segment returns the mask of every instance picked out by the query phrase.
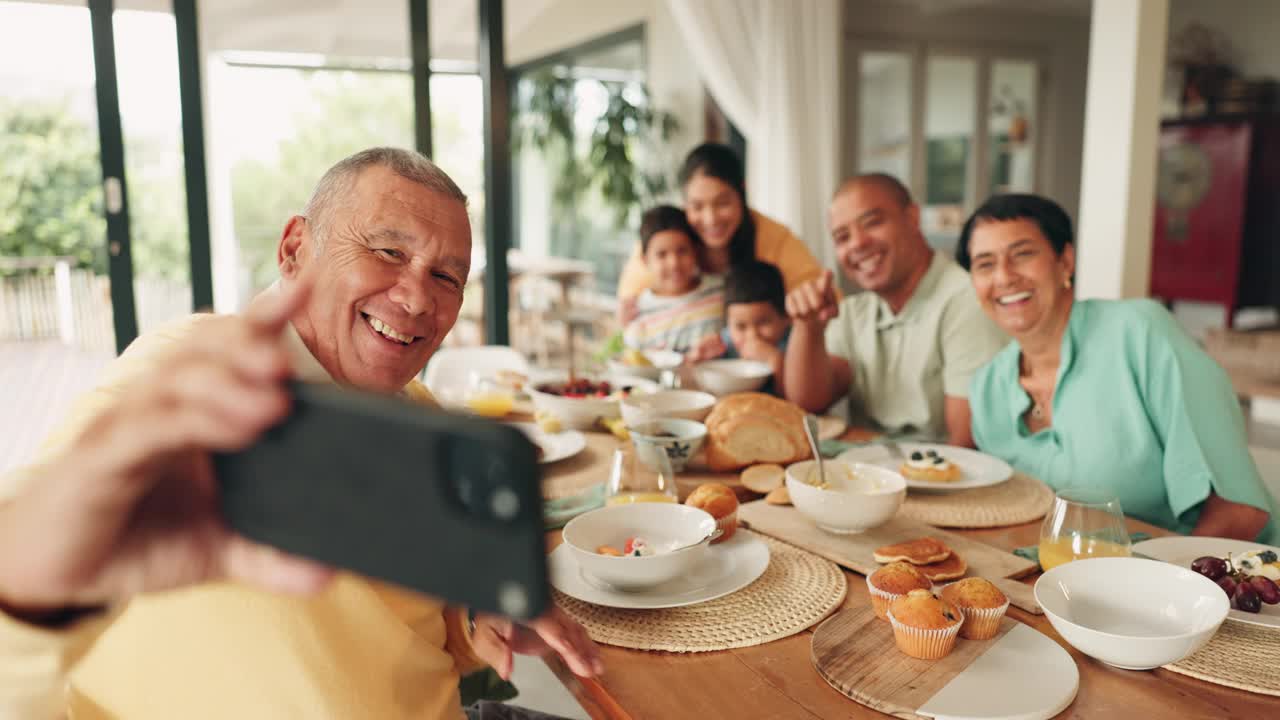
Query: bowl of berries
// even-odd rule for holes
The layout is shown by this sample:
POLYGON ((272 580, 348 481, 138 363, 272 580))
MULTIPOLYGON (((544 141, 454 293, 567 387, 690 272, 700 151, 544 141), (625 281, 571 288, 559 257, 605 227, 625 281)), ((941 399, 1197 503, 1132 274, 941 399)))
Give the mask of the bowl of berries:
POLYGON ((602 419, 609 420, 621 418, 620 401, 634 393, 653 393, 659 390, 657 383, 639 378, 620 376, 577 376, 573 378, 561 375, 543 378, 525 387, 537 412, 558 418, 563 426, 581 430, 590 430, 602 419))

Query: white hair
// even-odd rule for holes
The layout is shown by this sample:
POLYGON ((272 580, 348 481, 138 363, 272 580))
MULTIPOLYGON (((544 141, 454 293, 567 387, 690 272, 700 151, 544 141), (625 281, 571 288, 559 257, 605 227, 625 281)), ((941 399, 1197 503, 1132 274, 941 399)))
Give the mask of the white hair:
POLYGON ((468 201, 467 196, 448 175, 427 157, 415 151, 392 147, 374 147, 356 153, 338 162, 321 177, 303 211, 316 241, 316 252, 320 251, 329 234, 333 209, 350 195, 360 174, 370 167, 385 167, 405 179, 459 202, 465 207, 468 201))

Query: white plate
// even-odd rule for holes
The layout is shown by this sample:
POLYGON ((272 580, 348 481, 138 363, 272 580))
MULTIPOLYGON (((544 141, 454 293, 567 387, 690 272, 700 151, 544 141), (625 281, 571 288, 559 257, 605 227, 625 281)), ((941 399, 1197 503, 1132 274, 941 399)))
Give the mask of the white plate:
POLYGON ((764 572, 769 563, 769 550, 765 543, 747 533, 740 532, 728 541, 711 547, 708 560, 688 575, 642 591, 628 592, 615 589, 583 572, 569 549, 562 544, 549 555, 550 582, 556 589, 579 600, 603 606, 632 609, 654 609, 687 606, 709 601, 732 593, 752 583, 764 572))
MULTIPOLYGON (((1005 482, 1013 475, 1013 469, 1001 459, 974 450, 939 444, 900 442, 899 446, 908 458, 912 452, 933 450, 959 467, 962 473, 960 480, 946 482, 934 482, 917 480, 904 476, 909 489, 947 492, 985 487, 1005 482)), ((888 449, 878 443, 850 449, 837 456, 837 460, 874 464, 900 473, 901 462, 891 457, 888 449)))
POLYGON ((1075 698, 1079 685, 1078 667, 1067 651, 1047 636, 1024 624, 1018 623, 914 712, 918 715, 944 720, 1036 720, 1052 718, 1066 708, 1075 698))
MULTIPOLYGON (((1229 554, 1238 554, 1252 550, 1270 550, 1280 553, 1280 548, 1253 542, 1223 538, 1180 536, 1171 536, 1151 539, 1134 544, 1131 551, 1162 561, 1189 568, 1193 561, 1202 556, 1225 557, 1229 554)), ((1270 605, 1263 603, 1259 613, 1249 613, 1233 609, 1228 612, 1228 619, 1246 623, 1270 627, 1280 627, 1280 605, 1270 605)))
POLYGON ((575 430, 564 430, 558 433, 545 433, 533 423, 510 423, 514 427, 524 432, 527 437, 542 448, 543 454, 539 464, 548 464, 572 457, 583 450, 586 444, 585 438, 582 433, 575 430))

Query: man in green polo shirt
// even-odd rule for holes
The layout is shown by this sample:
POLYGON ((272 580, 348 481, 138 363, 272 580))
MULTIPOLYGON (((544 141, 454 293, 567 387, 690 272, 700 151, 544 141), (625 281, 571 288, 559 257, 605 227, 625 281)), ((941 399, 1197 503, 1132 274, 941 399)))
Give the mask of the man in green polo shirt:
POLYGON ((965 447, 973 447, 967 394, 971 376, 1007 343, 1007 338, 981 311, 966 273, 949 257, 930 248, 920 228, 920 210, 905 187, 892 176, 876 173, 857 176, 845 182, 834 196, 828 214, 839 267, 865 291, 839 301, 830 272, 789 292, 786 305, 794 324, 784 365, 786 397, 810 412, 822 412, 845 394, 849 397, 852 422, 888 432, 917 434, 965 447))

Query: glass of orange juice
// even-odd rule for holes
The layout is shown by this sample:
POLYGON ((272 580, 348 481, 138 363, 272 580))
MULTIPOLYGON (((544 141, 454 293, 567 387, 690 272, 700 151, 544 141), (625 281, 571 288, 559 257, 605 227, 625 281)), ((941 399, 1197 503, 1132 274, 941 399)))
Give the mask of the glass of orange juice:
POLYGON ((491 418, 502 418, 512 411, 515 401, 513 393, 482 373, 473 371, 468 376, 468 386, 465 397, 465 404, 468 409, 480 416, 491 418))
POLYGON ((631 446, 614 451, 606 491, 606 505, 617 505, 641 502, 678 502, 678 493, 673 470, 665 452, 659 448, 631 446), (644 458, 638 458, 636 453, 645 453, 644 458))
POLYGON ((1039 546, 1040 564, 1045 571, 1074 560, 1095 557, 1128 557, 1131 553, 1131 543, 1119 499, 1108 491, 1089 488, 1065 488, 1056 494, 1053 505, 1042 524, 1039 546))

